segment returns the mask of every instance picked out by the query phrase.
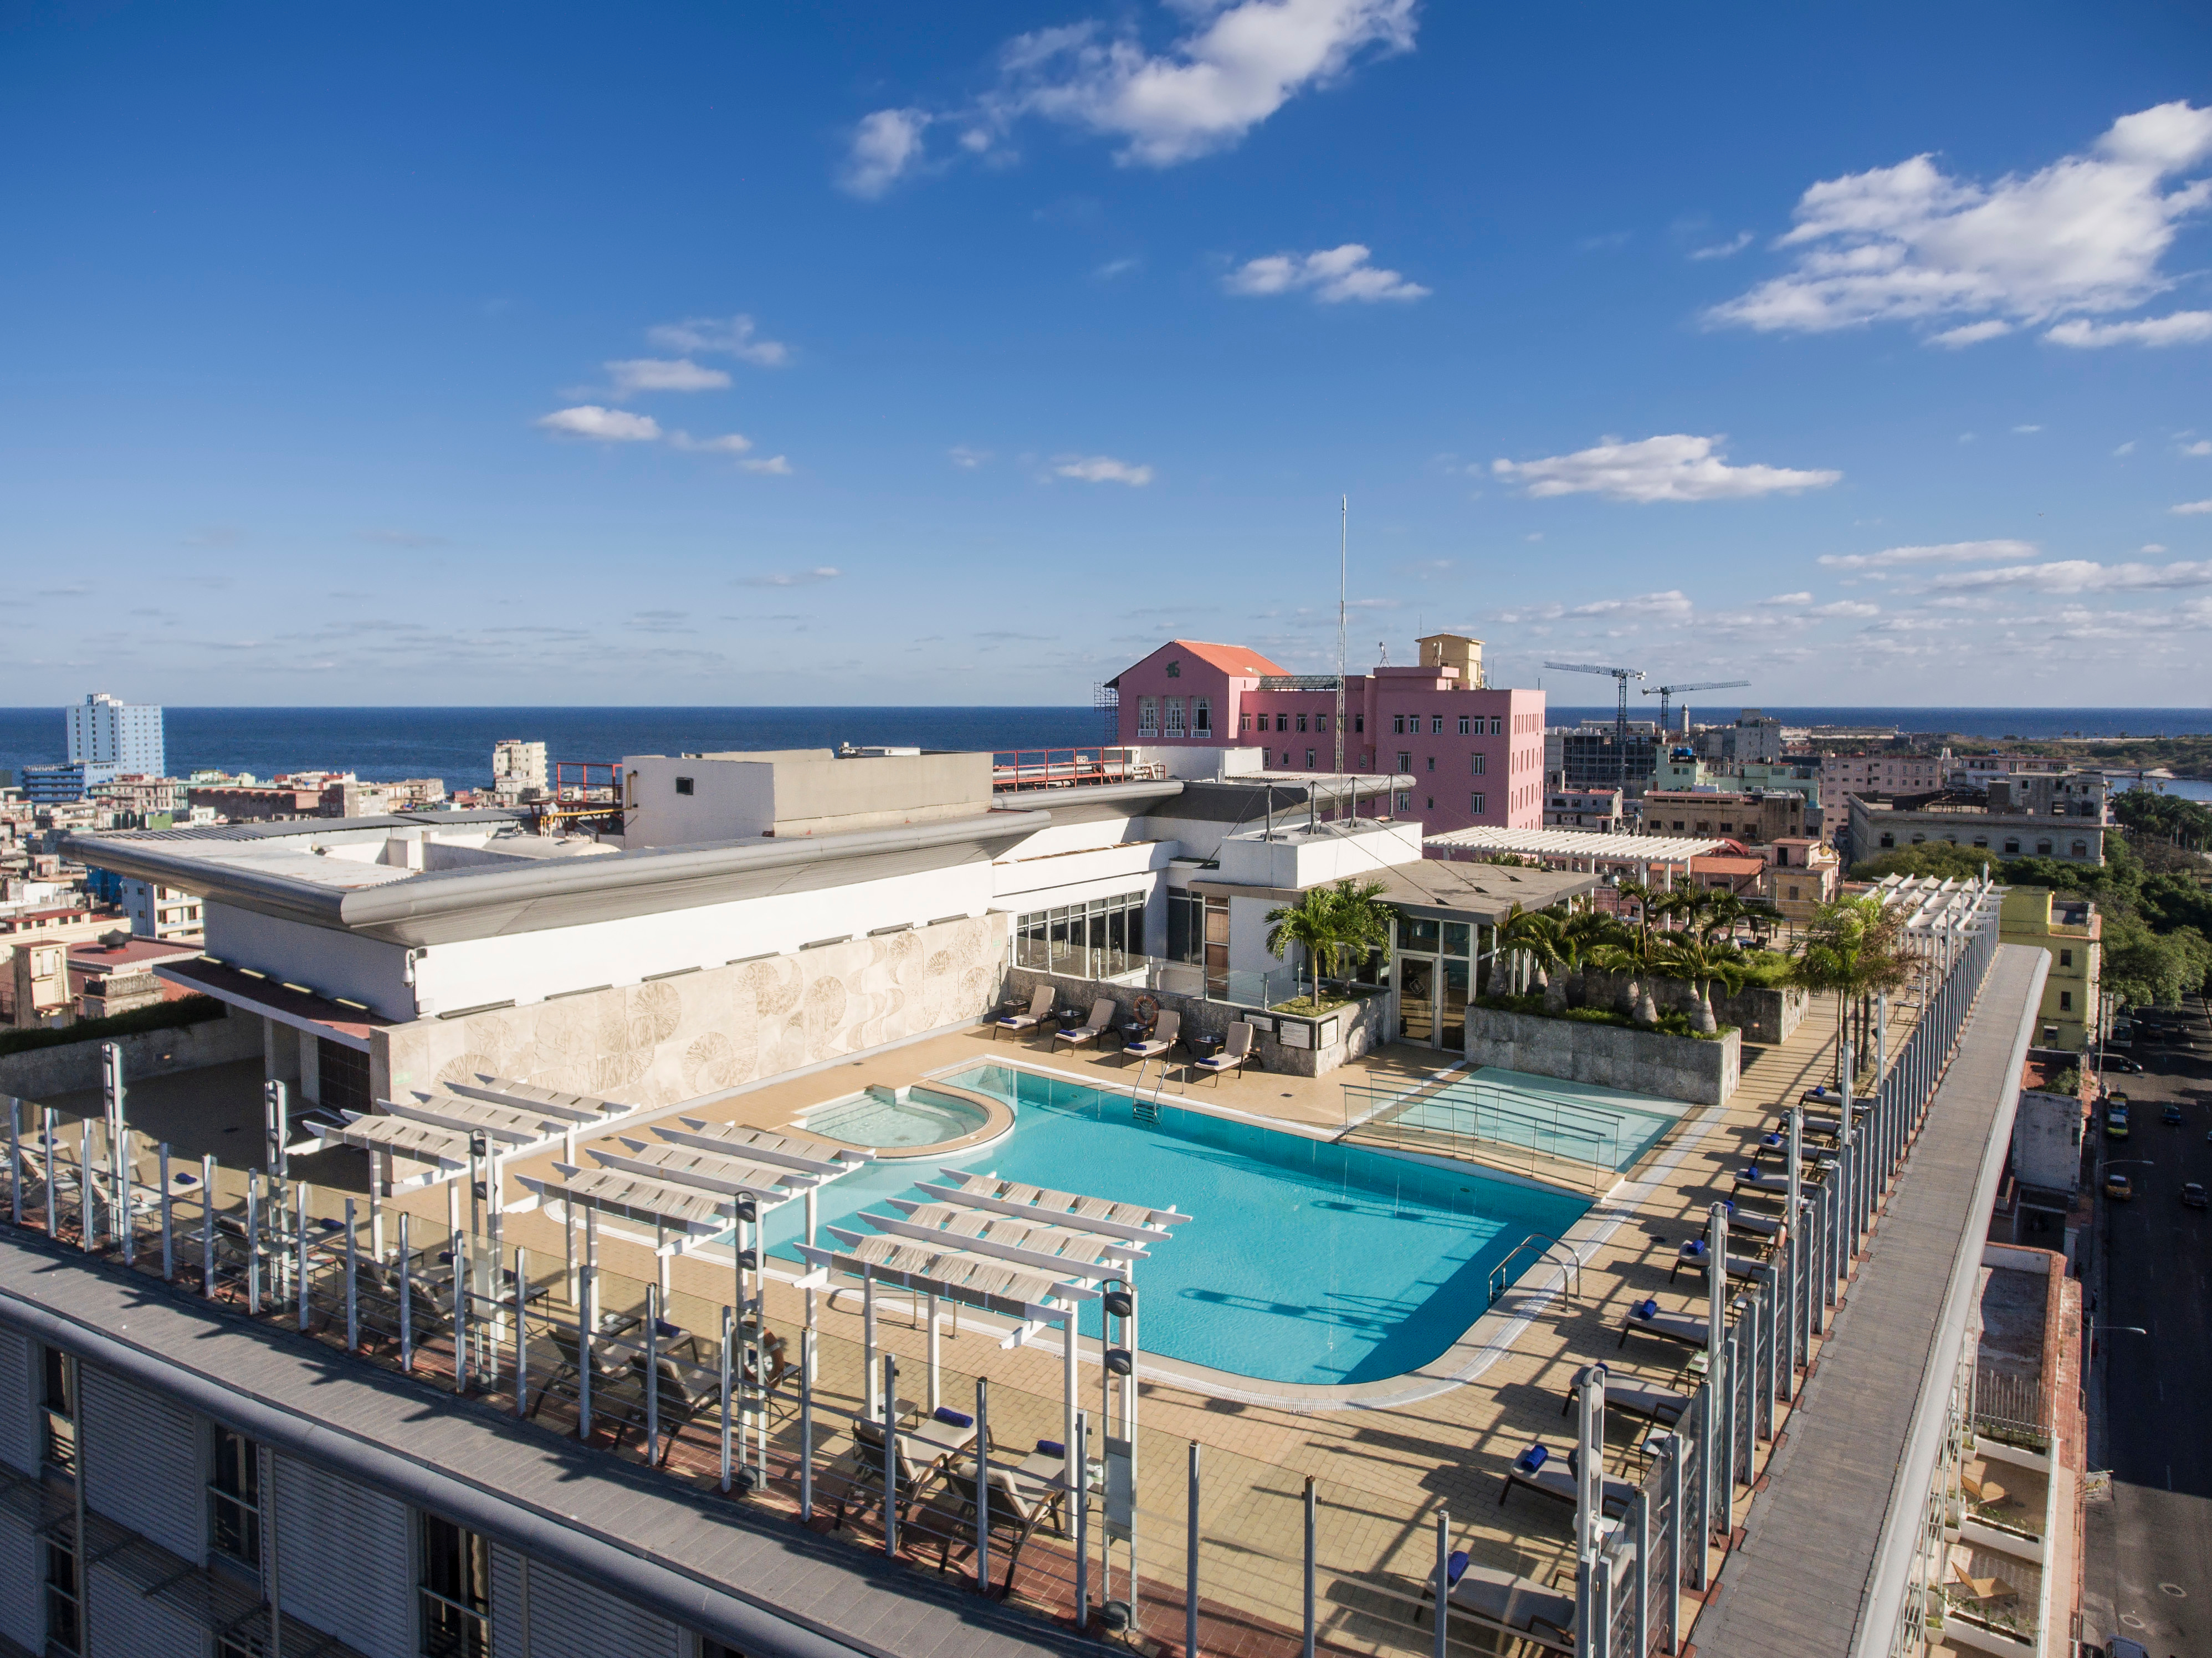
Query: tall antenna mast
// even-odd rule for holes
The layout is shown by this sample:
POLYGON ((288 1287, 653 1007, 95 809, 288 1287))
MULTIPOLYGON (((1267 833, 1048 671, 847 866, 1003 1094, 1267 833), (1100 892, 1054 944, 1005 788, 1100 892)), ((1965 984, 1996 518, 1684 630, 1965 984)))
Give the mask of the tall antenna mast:
POLYGON ((1348 557, 1348 494, 1340 497, 1339 653, 1334 725, 1334 769, 1340 777, 1346 771, 1345 738, 1346 649, 1346 630, 1348 557))

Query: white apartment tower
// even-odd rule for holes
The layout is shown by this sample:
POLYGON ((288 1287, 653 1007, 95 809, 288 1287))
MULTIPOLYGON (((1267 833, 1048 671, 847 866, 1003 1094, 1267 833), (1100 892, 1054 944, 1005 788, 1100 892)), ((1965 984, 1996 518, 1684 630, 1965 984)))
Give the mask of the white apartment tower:
POLYGON ((86 781, 95 780, 95 768, 104 779, 127 774, 158 777, 167 775, 162 708, 158 706, 127 704, 105 692, 94 692, 67 711, 69 762, 87 768, 86 781))
POLYGON ((493 787, 500 796, 522 797, 531 791, 544 792, 549 786, 549 769, 545 743, 502 738, 495 743, 493 761, 493 787))

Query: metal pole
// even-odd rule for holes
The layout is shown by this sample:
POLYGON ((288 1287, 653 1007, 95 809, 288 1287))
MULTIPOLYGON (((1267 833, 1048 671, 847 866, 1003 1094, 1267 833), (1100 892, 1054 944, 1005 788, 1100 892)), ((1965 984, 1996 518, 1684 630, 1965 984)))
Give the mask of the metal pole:
POLYGON ((813 1516, 812 1442, 813 1439, 812 1360, 815 1333, 810 1329, 801 1331, 800 1414, 800 1517, 803 1523, 810 1523, 813 1516))
MULTIPOLYGON (((169 1144, 162 1141, 158 1147, 162 1254, 162 1275, 165 1282, 173 1281, 174 1253, 173 1248, 172 1181, 169 1144)), ((21 1224, 19 1189, 17 1195, 16 1224, 21 1224)), ((11 1121, 11 1149, 15 1126, 11 1121)))
POLYGON ((411 1372, 413 1359, 411 1307, 413 1278, 410 1243, 408 1212, 402 1210, 398 1220, 398 1309, 400 1361, 403 1372, 411 1372))
POLYGON ((594 1347, 598 1325, 596 1268, 596 1206, 585 1211, 585 1255, 582 1271, 581 1298, 577 1305, 580 1420, 579 1438, 588 1444, 592 1430, 592 1380, 595 1358, 594 1347))
POLYGON ((1201 1474, 1200 1444, 1195 1440, 1189 1442, 1187 1480, 1185 1658, 1198 1658, 1199 1643, 1198 1632, 1200 1591, 1201 1474))
POLYGON ((348 1352, 357 1352, 360 1346, 357 1284, 357 1230, 356 1222, 356 1200, 350 1196, 344 1200, 345 1246, 344 1276, 347 1339, 348 1352))
POLYGON ((647 1310, 644 1332, 645 1349, 644 1380, 646 1397, 647 1460, 649 1468, 659 1461, 659 1421, 658 1327, 660 1317, 659 1290, 658 1284, 647 1285, 647 1310))
POLYGON ((1314 1477, 1308 1475, 1304 1480, 1303 1658, 1316 1658, 1316 1509, 1314 1477))
POLYGON ((79 1189, 79 1243, 81 1251, 90 1252, 94 1248, 93 1204, 95 1180, 92 1147, 92 1118, 80 1119, 79 1189))
POLYGON ((452 1310, 454 1366, 454 1388, 457 1394, 465 1396, 468 1391, 470 1363, 467 1345, 469 1334, 468 1303, 470 1296, 468 1251, 464 1246, 464 1236, 457 1231, 452 1236, 453 1274, 452 1310))
POLYGON ((1602 1529, 1604 1478, 1604 1392, 1607 1372, 1603 1363, 1590 1365, 1577 1394, 1577 1445, 1573 1465, 1576 1491, 1576 1649, 1578 1658, 1602 1653, 1603 1605, 1597 1591, 1602 1529))
POLYGON ((126 1117, 126 1093, 123 1054, 119 1044, 112 1042, 102 1044, 103 1098, 111 1170, 111 1224, 113 1236, 123 1248, 125 1262, 129 1264, 129 1193, 125 1176, 126 1160, 124 1137, 126 1117))
MULTIPOLYGON (((1073 1436, 1067 1444, 1063 1479, 1067 1484, 1066 1497, 1073 1505, 1073 1534, 1075 1559, 1074 1625, 1079 1634, 1087 1630, 1090 1623, 1088 1537, 1087 1413, 1079 1411, 1075 1413, 1073 1436)), ((1073 1333, 1073 1315, 1071 1311, 1069 1324, 1071 1345, 1073 1333)))
POLYGON ((1682 1507, 1683 1492, 1682 1438, 1678 1432, 1657 1436, 1659 1453, 1665 1465, 1662 1478, 1668 1496, 1667 1523, 1674 1528, 1674 1542, 1669 1550, 1669 1570, 1665 1606, 1666 1642, 1664 1650, 1670 1655, 1678 1651, 1680 1630, 1680 1603, 1683 1576, 1682 1555, 1686 1535, 1682 1507))
POLYGON ((297 1306, 296 1319, 298 1330, 304 1333, 308 1327, 310 1311, 309 1276, 307 1267, 308 1208, 307 1187, 304 1182, 295 1187, 295 1288, 297 1306))
POLYGON ((1078 1372, 1077 1366, 1078 1330, 1077 1313, 1072 1305, 1063 1321, 1063 1442, 1066 1457, 1064 1471, 1071 1469, 1081 1473, 1084 1467, 1083 1448, 1078 1441, 1081 1418, 1078 1409, 1078 1372))
POLYGON ((246 1178, 245 1222, 247 1257, 247 1309, 250 1315, 258 1316, 260 1311, 261 1264, 258 1234, 260 1217, 258 1200, 258 1178, 253 1171, 248 1171, 246 1178))
POLYGON ((527 1344, 526 1322, 528 1291, 526 1251, 519 1245, 515 1250, 514 1309, 515 1319, 515 1413, 518 1418, 525 1416, 529 1389, 527 1344))
POLYGON ((875 1343, 876 1325, 874 1282, 870 1264, 864 1261, 862 1265, 862 1314, 863 1333, 864 1408, 872 1416, 877 1412, 880 1402, 876 1395, 877 1379, 875 1343))
MULTIPOLYGON (((1449 1570, 1450 1546, 1449 1511, 1441 1506, 1437 1514, 1434 1594, 1436 1609, 1432 1658, 1447 1658, 1449 1596, 1451 1587, 1449 1570)), ((1191 1651, 1195 1652, 1194 1637, 1189 1644, 1191 1651)))
POLYGON ((933 1415, 940 1403, 939 1297, 933 1290, 927 1297, 927 1411, 933 1415))
POLYGON ((56 1111, 50 1106, 43 1108, 41 1144, 46 1173, 45 1186, 46 1203, 46 1230, 50 1242, 58 1242, 57 1193, 59 1172, 59 1146, 56 1111))
POLYGON ((1650 1533, 1649 1495, 1646 1489, 1639 1485, 1633 1501, 1632 1527, 1635 1541, 1635 1555, 1632 1568, 1632 1591, 1634 1596, 1633 1639, 1636 1658, 1644 1658, 1650 1652, 1650 1585, 1649 1560, 1650 1533))
MULTIPOLYGON (((977 1592, 988 1595, 990 1590, 989 1547, 990 1544, 990 1471, 988 1462, 990 1439, 988 1423, 988 1379, 979 1376, 976 1380, 975 1401, 977 1551, 977 1592)), ((933 1335, 935 1324, 934 1294, 931 1310, 933 1335)))
POLYGON ((726 1305, 720 1314, 720 1489, 726 1494, 732 1485, 732 1345, 736 1333, 732 1309, 726 1305))
POLYGON ((8 1097, 9 1113, 9 1163, 12 1224, 20 1229, 22 1224, 22 1198, 21 1188, 24 1167, 21 1151, 21 1101, 11 1096, 8 1097))
POLYGON ((215 1251, 214 1178, 215 1163, 212 1154, 203 1154, 201 1172, 203 1274, 203 1294, 208 1298, 213 1298, 216 1292, 216 1254, 215 1251))
POLYGON ((886 1353, 882 1359, 882 1423, 884 1432, 884 1547, 887 1557, 896 1558, 897 1546, 898 1508, 897 1497, 896 1363, 895 1356, 886 1353))

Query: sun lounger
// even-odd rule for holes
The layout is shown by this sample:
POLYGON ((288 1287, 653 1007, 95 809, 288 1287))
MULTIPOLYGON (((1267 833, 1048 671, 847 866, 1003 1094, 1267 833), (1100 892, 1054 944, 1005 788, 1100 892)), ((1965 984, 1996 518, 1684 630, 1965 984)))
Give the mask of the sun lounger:
MULTIPOLYGON (((1574 1597, 1510 1571, 1473 1564, 1465 1552, 1455 1551, 1449 1558, 1448 1580, 1453 1619, 1466 1619, 1542 1649, 1564 1653, 1573 1652, 1574 1597)), ((1434 1581, 1427 1580, 1421 1597, 1425 1603, 1434 1599, 1434 1581)))
POLYGON ((1640 1332, 1700 1348, 1706 1346, 1708 1337, 1707 1321, 1703 1315, 1656 1309, 1643 1313, 1638 1307, 1632 1307, 1625 1321, 1620 1345, 1624 1347, 1628 1333, 1640 1332))
POLYGON ((1159 1013, 1149 1036, 1139 1042, 1125 1044, 1122 1050, 1124 1060, 1133 1055, 1143 1060, 1164 1055, 1179 1039, 1180 1013, 1174 1010, 1163 1010, 1159 1013))
MULTIPOLYGON (((1607 1412, 1617 1411, 1647 1420, 1664 1428, 1673 1428, 1692 1403, 1687 1396, 1670 1390, 1626 1378, 1615 1377, 1608 1372, 1605 1381, 1603 1401, 1607 1412)), ((1592 1367, 1578 1369, 1565 1393, 1561 1415, 1572 1409, 1592 1367)))
POLYGON ((1778 1237, 1784 1227, 1784 1220, 1782 1217, 1736 1209, 1729 1216, 1730 1234, 1741 1233, 1758 1238, 1771 1240, 1778 1237))
POLYGON ((1036 988, 1028 1012, 1003 1017, 995 1022, 994 1042, 999 1031, 1010 1031, 1018 1035, 1024 1035, 1042 1025, 1050 1017, 1054 1005, 1055 993, 1049 985, 1040 985, 1036 988))
POLYGON ((1790 1189, 1790 1182, 1786 1175, 1763 1173, 1753 1165, 1747 1165, 1737 1172, 1734 1179, 1733 1190, 1739 1193, 1748 1192, 1774 1196, 1787 1196, 1790 1189))
MULTIPOLYGON (((882 1493, 884 1473, 884 1429, 881 1423, 862 1417, 854 1421, 854 1442, 827 1477, 842 1482, 836 1500, 836 1527, 842 1527, 848 1507, 866 1502, 870 1492, 882 1493)), ((974 1441, 972 1424, 957 1444, 950 1445, 923 1437, 920 1432, 900 1432, 895 1436, 896 1500, 904 1510, 919 1500, 953 1454, 974 1441)), ((927 1427, 948 1426, 932 1418, 927 1427)))
MULTIPOLYGON (((1564 1459, 1548 1459, 1540 1466, 1530 1470, 1519 1459, 1508 1469, 1500 1499, 1501 1507, 1517 1485, 1571 1507, 1577 1501, 1577 1478, 1564 1459)), ((1601 1504, 1605 1516, 1614 1517, 1626 1514, 1635 1498, 1636 1486, 1607 1474, 1601 1479, 1601 1504)))
POLYGON ((1255 1029, 1249 1023, 1240 1021, 1230 1024, 1227 1043, 1218 1054, 1195 1062, 1194 1069, 1212 1072, 1215 1076, 1217 1087, 1219 1075, 1225 1072, 1239 1072, 1255 1058, 1251 1049, 1255 1029))
POLYGON ((1104 1031, 1111 1028, 1117 1007, 1113 999, 1102 998, 1095 1001, 1086 1023, 1079 1028, 1058 1031, 1054 1036, 1054 1044, 1066 1043, 1073 1048, 1095 1043, 1104 1031))
MULTIPOLYGON (((1678 1274, 1686 1266, 1693 1268, 1701 1274, 1706 1270, 1707 1260, 1704 1239, 1692 1239, 1680 1247, 1676 1260, 1669 1274, 1669 1284, 1675 1282, 1678 1274)), ((1728 1260, 1727 1272, 1729 1278, 1746 1280, 1754 1279, 1767 1268, 1767 1262, 1739 1255, 1731 1251, 1728 1260)))
MULTIPOLYGON (((1056 1485, 1044 1484, 1012 1468, 991 1468, 988 1478, 990 1530, 994 1537, 1012 1539, 1006 1555, 1006 1584, 1011 1588, 1024 1546, 1038 1527, 1049 1523, 1057 1534, 1065 1532, 1059 1517, 1065 1493, 1056 1485)), ((975 1526, 978 1508, 976 1464, 970 1457, 947 1467, 945 1489, 933 1508, 941 1516, 939 1571, 946 1570, 957 1527, 975 1526)))

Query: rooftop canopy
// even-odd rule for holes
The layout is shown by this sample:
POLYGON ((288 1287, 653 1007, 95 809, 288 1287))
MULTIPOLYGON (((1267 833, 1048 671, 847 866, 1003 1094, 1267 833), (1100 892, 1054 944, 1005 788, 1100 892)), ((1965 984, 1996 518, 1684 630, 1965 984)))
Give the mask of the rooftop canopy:
POLYGON ((319 1151, 341 1145, 389 1154, 396 1160, 392 1180, 396 1189, 441 1184, 470 1168, 472 1143, 481 1136, 494 1163, 567 1143, 580 1128, 598 1132, 636 1108, 626 1103, 560 1092, 483 1075, 471 1082, 447 1083, 437 1092, 415 1093, 404 1101, 379 1101, 380 1114, 343 1111, 337 1121, 311 1122, 313 1136, 290 1148, 299 1151, 319 1151))
POLYGON ((1717 852, 1730 843, 1722 839, 1598 833, 1562 829, 1514 829, 1488 826, 1475 826, 1425 837, 1424 846, 1443 855, 1498 853, 1577 862, 1643 865, 1663 864, 1687 865, 1689 859, 1717 852))

